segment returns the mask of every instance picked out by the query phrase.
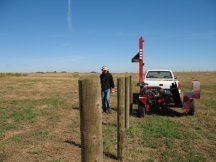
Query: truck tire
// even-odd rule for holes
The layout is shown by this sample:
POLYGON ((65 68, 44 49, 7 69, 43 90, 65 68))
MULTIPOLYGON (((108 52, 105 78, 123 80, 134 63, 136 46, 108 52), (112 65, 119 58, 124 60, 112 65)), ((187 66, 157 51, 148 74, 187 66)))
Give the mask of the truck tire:
POLYGON ((194 115, 195 113, 195 106, 194 101, 191 101, 190 109, 188 113, 190 115, 194 115))
POLYGON ((137 113, 138 117, 144 117, 145 115, 145 105, 143 103, 139 103, 138 108, 138 109, 137 113))

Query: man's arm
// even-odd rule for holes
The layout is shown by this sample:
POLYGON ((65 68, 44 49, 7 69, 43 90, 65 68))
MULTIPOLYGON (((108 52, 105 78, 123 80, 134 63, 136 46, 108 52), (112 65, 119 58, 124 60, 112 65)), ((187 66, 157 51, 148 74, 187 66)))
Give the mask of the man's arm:
POLYGON ((114 93, 115 91, 114 86, 115 88, 114 81, 111 73, 110 75, 110 80, 111 92, 114 93))
POLYGON ((114 88, 114 81, 111 73, 110 76, 110 87, 113 88, 114 88))

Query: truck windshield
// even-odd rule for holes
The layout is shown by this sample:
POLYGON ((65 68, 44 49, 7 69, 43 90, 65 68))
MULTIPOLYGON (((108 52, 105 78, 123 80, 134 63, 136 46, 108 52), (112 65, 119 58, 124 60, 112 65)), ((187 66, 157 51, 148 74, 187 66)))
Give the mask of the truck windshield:
POLYGON ((149 71, 146 77, 147 78, 160 78, 171 79, 172 77, 171 72, 169 71, 149 71))

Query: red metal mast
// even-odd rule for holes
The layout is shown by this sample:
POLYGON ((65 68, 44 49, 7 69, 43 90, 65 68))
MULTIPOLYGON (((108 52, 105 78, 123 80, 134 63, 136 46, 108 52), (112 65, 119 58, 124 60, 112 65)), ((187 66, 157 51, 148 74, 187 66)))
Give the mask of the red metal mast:
POLYGON ((142 83, 144 82, 143 77, 144 66, 143 59, 143 53, 144 55, 143 50, 143 44, 144 40, 141 36, 139 39, 139 82, 142 83))

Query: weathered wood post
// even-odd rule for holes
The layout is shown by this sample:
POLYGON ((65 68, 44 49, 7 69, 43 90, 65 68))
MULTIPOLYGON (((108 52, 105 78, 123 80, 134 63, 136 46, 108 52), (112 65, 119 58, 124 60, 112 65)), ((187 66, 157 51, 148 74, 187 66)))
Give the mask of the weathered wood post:
POLYGON ((117 81, 118 90, 117 93, 117 103, 118 107, 117 120, 117 156, 118 160, 123 160, 124 147, 123 145, 124 141, 125 125, 125 78, 118 78, 117 81))
POLYGON ((125 128, 129 128, 129 121, 130 107, 130 77, 128 76, 126 77, 125 78, 125 128))
POLYGON ((130 93, 129 91, 130 95, 130 113, 132 116, 133 112, 133 95, 132 82, 132 75, 130 75, 130 82, 129 80, 130 84, 129 82, 130 86, 130 91, 129 89, 130 93))
POLYGON ((80 121, 81 143, 81 156, 82 162, 102 162, 103 160, 103 150, 102 129, 102 118, 101 99, 101 95, 99 78, 93 78, 88 77, 84 78, 79 79, 79 91, 80 113, 80 121))

